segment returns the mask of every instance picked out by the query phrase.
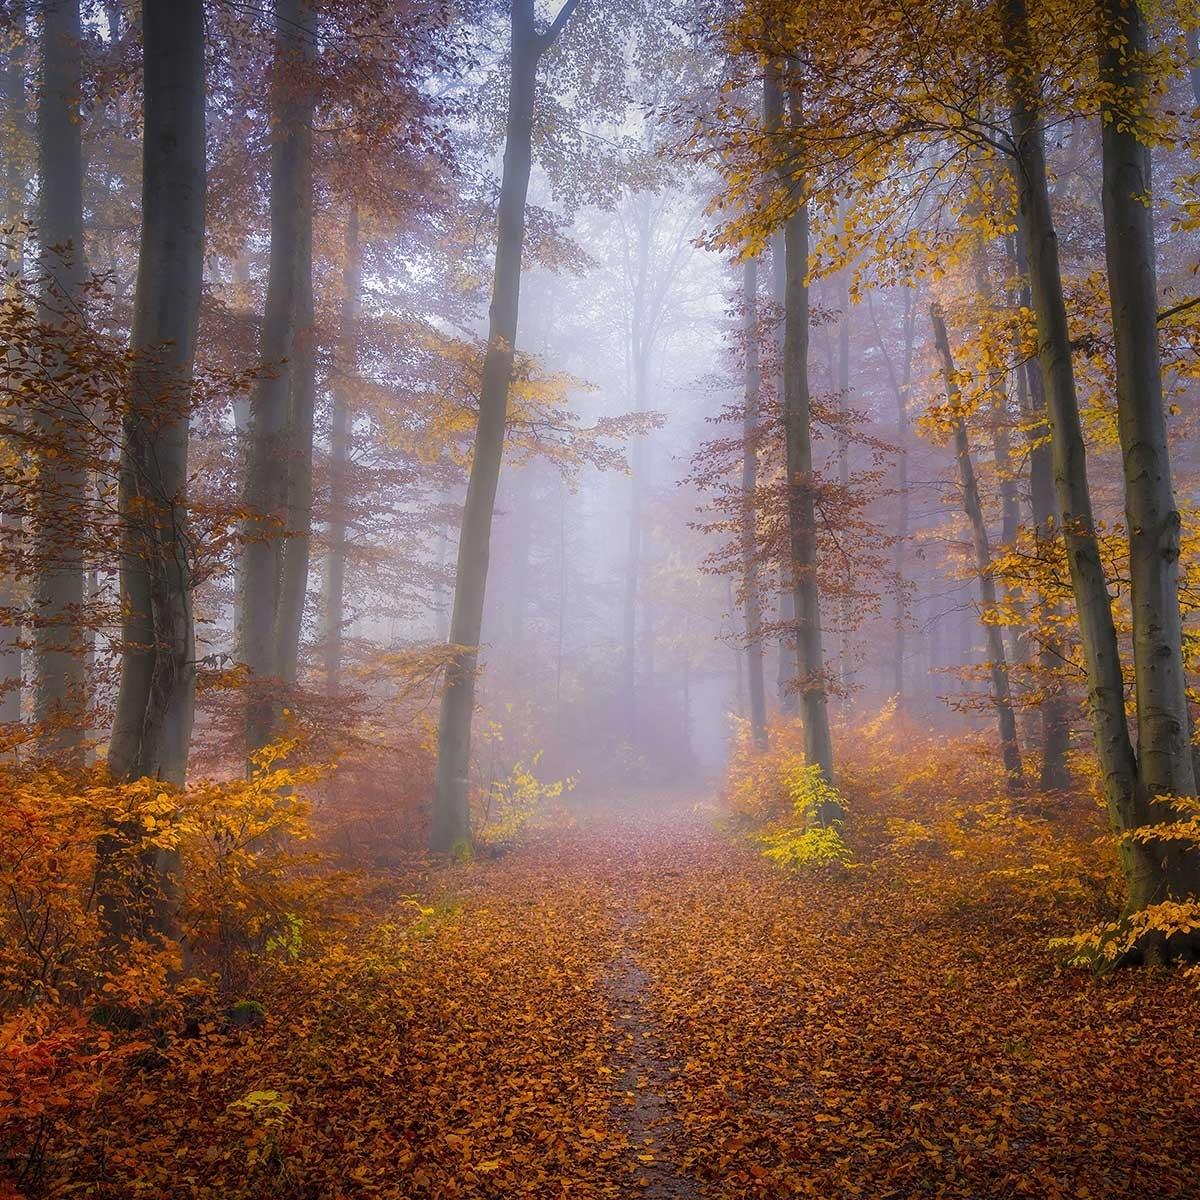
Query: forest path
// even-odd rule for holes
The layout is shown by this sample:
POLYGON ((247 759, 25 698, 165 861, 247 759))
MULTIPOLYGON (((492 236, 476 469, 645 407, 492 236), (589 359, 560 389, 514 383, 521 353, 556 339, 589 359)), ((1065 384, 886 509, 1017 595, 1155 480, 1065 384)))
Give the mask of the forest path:
POLYGON ((924 886, 901 857, 880 860, 841 875, 786 875, 719 826, 713 807, 684 799, 632 800, 570 811, 503 856, 430 879, 454 896, 430 933, 415 946, 407 977, 402 1116, 389 1133, 403 1142, 404 1196, 726 1200, 825 1197, 1099 1198, 1138 1195, 1194 1200, 1200 1104, 1190 1077, 1200 1038, 1172 1021, 1173 990, 1130 972, 1099 985, 1079 973, 1058 973, 1028 913, 971 904, 962 893, 924 886), (1173 1030, 1174 1045, 1143 1036, 1147 1027, 1173 1030))

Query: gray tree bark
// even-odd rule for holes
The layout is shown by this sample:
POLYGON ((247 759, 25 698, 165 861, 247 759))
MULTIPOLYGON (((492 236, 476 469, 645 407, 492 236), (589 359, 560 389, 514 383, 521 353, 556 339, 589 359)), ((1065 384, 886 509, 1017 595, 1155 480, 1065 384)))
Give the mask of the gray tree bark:
MULTIPOLYGON (((1005 34, 1017 66, 1010 77, 1013 178, 1018 197, 1018 223, 1026 253, 1030 292, 1038 330, 1039 356, 1047 399, 1058 519, 1066 547, 1089 687, 1089 705, 1111 827, 1119 834, 1149 823, 1153 815, 1140 781, 1124 708, 1124 683, 1109 593, 1097 542, 1087 474, 1086 453, 1077 399, 1057 242, 1048 189, 1041 118, 1025 0, 1005 0, 1005 34)), ((1118 846, 1127 889, 1127 909, 1132 912, 1155 902, 1165 891, 1161 856, 1146 844, 1120 839, 1118 846)))
POLYGON ((750 722, 755 746, 765 750, 768 742, 762 635, 761 597, 759 587, 757 521, 758 432, 761 382, 761 369, 759 349, 758 264, 756 259, 748 259, 744 265, 743 286, 745 353, 745 402, 743 424, 742 504, 741 523, 742 577, 750 722))
MULTIPOLYGON (((818 559, 808 360, 810 337, 810 311, 807 275, 809 264, 809 221, 807 201, 803 199, 785 224, 784 235, 787 292, 785 309, 783 418, 785 431, 790 555, 796 629, 796 666, 804 728, 804 749, 808 763, 818 765, 828 781, 834 783, 833 752, 828 714, 817 569, 818 559)), ((831 803, 814 814, 815 822, 825 825, 841 816, 831 803)), ((789 105, 793 118, 798 118, 799 99, 794 88, 789 90, 789 105)), ((806 183, 788 178, 785 186, 804 188, 806 183)))
MULTIPOLYGON (((1118 423, 1122 451, 1130 566, 1139 779, 1155 814, 1164 821, 1173 817, 1169 797, 1193 796, 1196 790, 1182 652, 1182 624, 1178 593, 1181 518, 1174 497, 1168 447, 1157 324, 1157 294, 1150 149, 1139 137, 1139 127, 1151 105, 1144 67, 1149 38, 1144 14, 1134 0, 1100 0, 1100 74, 1106 86, 1102 117, 1103 205, 1108 282, 1114 335, 1118 423)), ((1200 892, 1200 855, 1178 843, 1159 846, 1162 870, 1151 897, 1177 899, 1200 892)))
POLYGON ((272 124, 270 200, 271 245, 267 289, 259 350, 261 369, 251 394, 244 502, 250 514, 244 522, 242 564, 242 649, 253 677, 247 701, 246 746, 251 753, 271 741, 279 708, 271 683, 280 675, 276 629, 284 529, 288 528, 288 487, 289 413, 297 335, 304 317, 304 267, 311 265, 311 249, 301 246, 306 227, 311 231, 311 149, 312 91, 297 84, 306 78, 305 64, 315 51, 311 12, 305 0, 274 0, 275 60, 272 83, 272 124))
POLYGON ((533 0, 511 0, 511 60, 505 145, 499 201, 497 246, 486 350, 482 372, 479 417, 460 535, 450 640, 456 651, 448 669, 440 710, 437 766, 430 836, 431 850, 443 853, 470 839, 469 787, 471 728, 493 514, 501 464, 518 320, 526 200, 532 161, 532 130, 537 67, 542 55, 551 46, 570 17, 578 0, 567 0, 546 32, 537 32, 533 0))
POLYGON ((328 557, 326 571, 324 666, 327 690, 331 693, 338 691, 342 666, 347 534, 348 469, 350 460, 352 419, 349 384, 357 369, 357 343, 361 296, 361 252, 359 244, 359 211, 356 200, 351 202, 346 225, 343 271, 343 293, 338 355, 332 388, 331 440, 331 508, 328 557))
MULTIPOLYGON (((34 719, 41 729, 41 747, 75 764, 84 760, 86 685, 81 621, 86 591, 86 569, 76 523, 86 501, 88 479, 83 457, 86 418, 85 401, 68 395, 40 405, 33 418, 40 438, 58 452, 41 456, 35 499, 34 545, 38 572, 33 595, 34 719)), ((49 373, 57 373, 69 347, 72 327, 80 321, 84 299, 83 182, 80 106, 81 74, 81 29, 79 0, 42 0, 41 98, 37 122, 39 173, 38 235, 40 248, 40 319, 64 340, 47 359, 49 373)))
MULTIPOLYGON (((1017 368, 1018 404, 1028 432, 1030 504, 1033 533, 1040 553, 1043 546, 1049 548, 1056 541, 1055 520, 1055 493, 1051 445, 1048 440, 1045 391, 1040 364, 1032 359, 1017 368)), ((1045 792, 1063 790, 1071 784, 1066 758, 1070 739, 1068 704, 1063 681, 1064 647, 1056 637, 1043 637, 1038 649, 1038 664, 1041 677, 1041 701, 1039 705, 1042 753, 1040 787, 1045 792)), ((1032 302, 1024 265, 1027 261, 1022 238, 1018 234, 1010 248, 1015 274, 1021 281, 1018 294, 1019 305, 1031 311, 1032 302)), ((1044 594, 1040 598, 1041 607, 1054 619, 1061 614, 1061 603, 1050 601, 1044 594)))
MULTIPOLYGON (((179 787, 185 782, 194 708, 195 660, 187 506, 187 478, 190 394, 203 276, 206 183, 205 88, 204 0, 145 0, 143 5, 144 113, 142 228, 131 344, 128 410, 124 420, 118 510, 121 527, 120 583, 122 606, 121 678, 108 755, 109 772, 120 782, 151 777, 179 787)), ((136 922, 161 933, 174 934, 179 865, 178 851, 156 850, 141 855, 137 888, 146 907, 109 906, 105 914, 111 932, 127 931, 136 922)), ((139 831, 126 829, 109 836, 101 846, 102 860, 135 843, 139 831)))
MULTIPOLYGON (((4 125, 5 221, 13 227, 5 269, 10 280, 17 281, 24 271, 23 234, 21 226, 26 214, 26 163, 22 161, 28 124, 26 94, 26 51, 23 37, 16 38, 5 57, 1 87, 4 107, 4 125)), ((14 573, 0 578, 0 607, 13 615, 0 628, 0 723, 10 724, 21 720, 22 674, 21 624, 17 614, 22 601, 21 590, 14 573)), ((18 513, 0 513, 0 530, 6 540, 16 541, 22 537, 23 520, 18 513)), ((25 4, 21 2, 13 5, 11 17, 14 27, 23 35, 26 21, 25 4)), ((13 414, 13 422, 21 422, 23 414, 13 414)))

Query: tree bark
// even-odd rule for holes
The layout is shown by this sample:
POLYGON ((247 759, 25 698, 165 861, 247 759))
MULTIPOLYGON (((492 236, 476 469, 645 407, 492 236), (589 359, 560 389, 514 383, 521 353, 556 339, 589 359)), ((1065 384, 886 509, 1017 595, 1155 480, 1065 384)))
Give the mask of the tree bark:
POLYGON ((755 745, 764 750, 768 743, 762 636, 762 620, 758 573, 757 502, 758 455, 757 450, 761 379, 759 347, 758 264, 756 259, 748 259, 744 267, 743 283, 745 356, 745 401, 743 425, 742 506, 741 521, 742 577, 751 732, 755 745))
MULTIPOLYGON (((5 56, 2 87, 5 118, 5 222, 13 227, 5 268, 10 281, 16 282, 24 272, 23 229, 26 205, 25 195, 27 168, 21 157, 27 129, 25 28, 26 12, 24 3, 15 3, 12 10, 12 22, 19 34, 5 56)), ((11 724, 21 720, 22 674, 21 624, 17 615, 22 600, 16 573, 7 573, 0 581, 0 608, 11 614, 0 627, 0 723, 11 724)), ((0 515, 0 528, 6 541, 15 544, 22 536, 23 521, 19 513, 5 512, 0 515)), ((14 424, 23 422, 23 414, 13 413, 14 424)), ((23 453, 18 446, 12 446, 11 454, 23 453)), ((18 355, 10 351, 14 362, 18 355)))
POLYGON ((312 271, 313 247, 311 125, 302 127, 302 163, 300 229, 297 249, 298 303, 289 392, 289 413, 287 433, 286 527, 280 553, 279 588, 274 627, 274 659, 277 676, 289 687, 296 684, 310 563, 313 486, 313 445, 316 392, 315 369, 315 320, 312 271))
POLYGON ((306 253, 301 244, 311 207, 311 167, 305 160, 311 152, 312 92, 305 86, 306 63, 314 51, 311 13, 305 0, 274 0, 275 41, 272 92, 270 210, 271 244, 267 289, 259 350, 260 372, 251 394, 244 505, 250 514, 244 522, 242 648, 252 675, 246 710, 246 743, 249 754, 267 745, 273 734, 279 709, 271 685, 280 673, 276 620, 280 591, 279 567, 283 556, 282 531, 288 527, 288 422, 297 333, 303 318, 303 268, 311 262, 311 247, 306 253))
MULTIPOLYGON (((1102 114, 1103 205, 1108 282, 1114 335, 1118 424, 1122 452, 1130 566, 1139 779, 1158 819, 1172 819, 1170 797, 1194 796, 1196 790, 1182 652, 1182 624, 1178 593, 1181 520, 1174 495, 1168 449, 1157 326, 1157 292, 1150 151, 1137 130, 1151 104, 1143 64, 1149 43, 1145 18, 1135 0, 1100 0, 1100 74, 1105 86, 1102 114)), ((1200 855, 1176 843, 1161 846, 1163 878, 1155 882, 1153 897, 1180 899, 1200 892, 1200 855)))
POLYGON ((553 43, 575 7, 576 0, 568 0, 546 33, 537 33, 533 0, 511 0, 511 61, 505 145, 499 201, 497 245, 487 344, 482 373, 478 425, 460 533, 450 640, 457 652, 449 665, 441 703, 435 790, 430 836, 431 850, 444 853, 470 839, 469 785, 471 728, 493 514, 501 464, 518 318, 526 200, 532 161, 532 129, 537 66, 542 53, 553 43))
MULTIPOLYGON (((206 181, 204 0, 146 0, 143 6, 144 98, 142 228, 131 344, 128 410, 125 417, 118 503, 122 545, 120 572, 122 611, 121 677, 108 756, 109 772, 120 782, 149 777, 180 787, 185 781, 194 710, 195 662, 187 501, 190 392, 203 277, 206 181)), ((178 850, 156 850, 142 854, 138 888, 147 904, 147 912, 107 910, 110 932, 129 930, 135 916, 159 933, 174 934, 179 864, 178 850)), ((134 843, 139 831, 125 830, 106 840, 101 857, 134 843)))
POLYGON ((981 622, 985 634, 991 679, 992 702, 997 714, 1002 757, 1009 793, 1014 794, 1023 789, 1023 773, 1004 642, 1000 627, 994 620, 997 604, 995 581, 992 574, 989 540, 969 445, 968 432, 962 410, 961 394, 944 319, 940 308, 935 304, 930 307, 935 343, 940 357, 950 407, 955 412, 954 433, 955 449, 964 506, 972 531, 973 545, 981 597, 981 622))
MULTIPOLYGON (((851 302, 849 268, 844 268, 837 276, 838 302, 841 312, 838 327, 836 367, 834 383, 838 396, 839 414, 843 423, 838 429, 837 444, 838 478, 840 486, 848 496, 850 485, 850 441, 848 432, 850 389, 850 322, 851 302)), ((850 591, 853 585, 853 575, 850 565, 846 561, 842 584, 844 591, 839 600, 838 679, 841 690, 842 712, 848 703, 854 678, 849 631, 852 611, 850 591)), ((839 218, 844 226, 844 211, 839 218)))
POLYGON ((911 292, 906 288, 903 314, 904 358, 901 376, 897 376, 894 364, 885 344, 869 291, 867 299, 875 337, 896 402, 896 535, 893 551, 893 573, 895 581, 893 664, 893 678, 892 691, 900 708, 904 707, 905 692, 906 614, 904 582, 906 548, 909 531, 908 452, 909 427, 908 398, 911 380, 915 326, 915 306, 911 292))
POLYGON ((349 384, 357 369, 357 343, 361 296, 361 252, 359 244, 359 211, 357 201, 352 199, 347 219, 344 250, 343 289, 339 351, 332 388, 331 443, 331 509, 326 577, 324 663, 327 690, 332 694, 339 689, 343 647, 343 628, 345 621, 345 583, 347 532, 348 473, 350 456, 352 415, 349 384))
MULTIPOLYGON (((1006 38, 1017 64, 1010 79, 1013 152, 1011 164, 1018 201, 1018 223, 1026 253, 1030 292, 1038 330, 1039 356, 1047 399, 1058 519, 1067 552, 1089 687, 1089 705, 1110 822, 1117 834, 1145 825, 1152 816, 1140 781, 1124 708, 1124 684, 1111 603, 1098 545, 1087 477, 1086 454, 1077 398, 1057 242, 1048 189, 1037 81, 1030 65, 1033 61, 1025 0, 1005 0, 1006 38)), ((1131 913, 1153 902, 1162 892, 1162 865, 1150 847, 1121 838, 1118 845, 1127 888, 1127 906, 1131 913)))
MULTIPOLYGON (((817 572, 818 560, 808 361, 810 334, 810 312, 807 276, 809 261, 809 222, 807 200, 802 198, 794 214, 787 220, 784 231, 786 278, 783 415, 786 447, 790 561, 796 628, 796 665, 804 727, 804 748, 808 763, 818 765, 828 781, 834 783, 832 739, 829 726, 817 572)), ((841 816, 830 803, 813 815, 816 822, 823 825, 841 816)), ((799 99, 793 86, 788 95, 793 118, 798 116, 799 99)), ((784 184, 804 189, 804 180, 793 181, 794 167, 784 184)))
MULTIPOLYGON (((39 725, 41 747, 75 764, 83 762, 85 735, 83 712, 86 686, 81 628, 86 590, 86 570, 77 525, 86 502, 88 478, 83 458, 87 401, 67 396, 40 405, 34 416, 39 440, 56 448, 56 454, 41 453, 36 494, 34 541, 38 573, 34 588, 34 720, 39 725)), ((83 178, 80 102, 81 80, 81 33, 79 0, 43 0, 41 94, 37 125, 39 170, 40 320, 62 340, 47 358, 50 374, 60 374, 84 303, 83 178)))
MULTIPOLYGON (((776 687, 780 709, 785 715, 794 716, 800 711, 798 695, 793 685, 793 675, 796 651, 792 629, 794 618, 794 595, 785 555, 780 562, 778 660, 776 687)), ((771 237, 771 294, 778 314, 782 318, 786 311, 787 286, 785 236, 780 229, 771 237)), ((782 124, 782 94, 776 70, 771 67, 764 72, 763 95, 764 126, 770 130, 778 130, 782 124)), ((777 400, 782 403, 784 388, 784 321, 780 320, 775 332, 775 347, 778 372, 775 381, 777 400)))
MULTIPOLYGON (((1040 365, 1035 359, 1019 366, 1017 372, 1019 407, 1028 432, 1029 454, 1030 505, 1034 538, 1040 559, 1043 545, 1048 548, 1055 542, 1055 499, 1052 451, 1048 436, 1045 390, 1040 365)), ((1040 787, 1044 793, 1068 788, 1071 781, 1067 765, 1070 731, 1068 704, 1063 681, 1065 649, 1056 637, 1043 637, 1038 649, 1038 666, 1040 674, 1041 760, 1040 787)), ((1022 238, 1019 233, 1011 246, 1014 272, 1021 281, 1018 297, 1021 307, 1032 310, 1032 302, 1024 265, 1027 261, 1022 238)), ((1061 615, 1061 604, 1041 594, 1040 606, 1054 620, 1061 615)))

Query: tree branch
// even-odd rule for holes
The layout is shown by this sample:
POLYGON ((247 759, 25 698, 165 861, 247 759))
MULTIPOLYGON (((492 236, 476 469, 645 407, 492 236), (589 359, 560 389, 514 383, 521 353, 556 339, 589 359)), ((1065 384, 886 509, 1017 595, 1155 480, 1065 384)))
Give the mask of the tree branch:
POLYGON ((558 37, 567 23, 580 0, 565 0, 565 1, 551 25, 542 33, 536 37, 539 55, 548 50, 558 37))

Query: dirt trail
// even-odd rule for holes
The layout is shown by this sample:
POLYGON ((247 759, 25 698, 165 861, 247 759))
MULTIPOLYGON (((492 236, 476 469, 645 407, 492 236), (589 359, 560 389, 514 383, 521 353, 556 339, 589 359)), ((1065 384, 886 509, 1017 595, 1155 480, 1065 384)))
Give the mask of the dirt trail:
POLYGON ((439 1071, 486 1146, 475 1152, 500 1168, 479 1188, 443 1158, 429 1167, 430 1178, 456 1181, 418 1194, 675 1200, 776 1200, 781 1197, 982 1199, 1150 1196, 1197 1200, 1193 1166, 1200 1109, 1188 1066, 1200 1052, 1195 1032, 1182 1031, 1170 1055, 1126 1025, 1132 1012, 1156 1028, 1174 1030, 1172 987, 1134 976, 1109 981, 1101 994, 1085 979, 1056 972, 1041 931, 1022 914, 971 908, 935 889, 922 892, 894 861, 873 862, 841 875, 788 876, 715 826, 713 808, 679 800, 599 806, 545 830, 496 862, 465 873, 463 917, 430 943, 427 967, 459 990, 464 975, 486 983, 459 1003, 470 1009, 454 1026, 414 1027, 410 1044, 427 1053, 408 1078, 419 1093, 439 1071))

